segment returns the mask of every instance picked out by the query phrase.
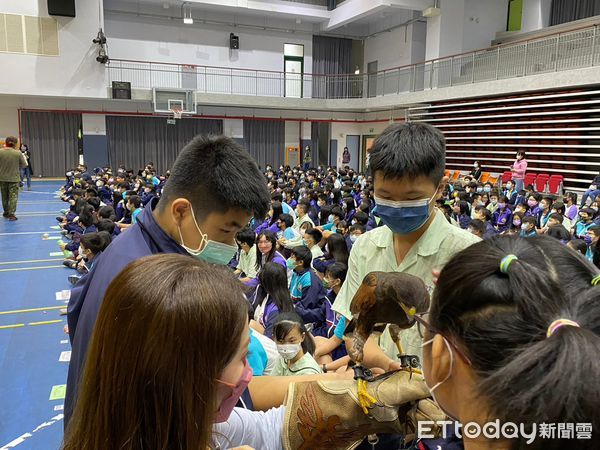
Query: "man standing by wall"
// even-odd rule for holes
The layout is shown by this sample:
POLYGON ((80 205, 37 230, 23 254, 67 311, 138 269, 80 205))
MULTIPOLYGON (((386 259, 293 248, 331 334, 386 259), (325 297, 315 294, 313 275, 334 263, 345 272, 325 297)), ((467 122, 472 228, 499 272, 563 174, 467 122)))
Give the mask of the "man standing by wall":
POLYGON ((17 220, 15 214, 18 200, 20 177, 20 169, 28 166, 27 162, 21 151, 16 149, 17 140, 13 135, 6 138, 4 147, 0 151, 0 191, 2 199, 3 213, 3 217, 11 221, 17 220))

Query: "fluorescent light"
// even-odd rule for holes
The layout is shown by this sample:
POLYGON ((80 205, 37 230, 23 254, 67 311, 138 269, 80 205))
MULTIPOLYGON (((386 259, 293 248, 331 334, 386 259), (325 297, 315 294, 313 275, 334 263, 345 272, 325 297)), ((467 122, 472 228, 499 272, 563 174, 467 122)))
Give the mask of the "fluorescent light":
POLYGON ((190 25, 194 23, 194 21, 192 17, 192 10, 191 6, 186 3, 188 2, 184 2, 182 6, 183 12, 184 12, 183 16, 183 23, 186 24, 190 25))
POLYGON ((184 17, 183 22, 185 24, 193 24, 194 22, 193 18, 191 17, 184 17))
POLYGON ((360 70, 358 66, 356 66, 356 68, 354 72, 357 76, 358 75, 360 74, 360 70))

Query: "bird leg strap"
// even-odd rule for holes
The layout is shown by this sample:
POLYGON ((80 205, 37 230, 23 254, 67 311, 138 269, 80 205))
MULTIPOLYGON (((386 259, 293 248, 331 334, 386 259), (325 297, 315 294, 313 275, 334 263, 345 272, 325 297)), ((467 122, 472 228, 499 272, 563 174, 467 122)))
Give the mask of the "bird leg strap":
POLYGON ((351 365, 353 369, 354 373, 354 378, 357 382, 357 393, 360 405, 364 413, 368 415, 368 408, 373 405, 377 401, 368 392, 367 386, 367 382, 372 382, 375 378, 371 370, 360 365, 356 365, 351 360, 351 365))
POLYGON ((285 450, 305 450, 336 449, 351 450, 357 447, 365 436, 381 433, 393 433, 412 436, 417 428, 417 420, 442 420, 446 417, 429 398, 429 392, 421 376, 403 370, 385 374, 370 381, 363 380, 368 394, 374 401, 366 416, 359 399, 357 383, 353 380, 326 380, 292 383, 287 396, 283 435, 283 446, 285 450))

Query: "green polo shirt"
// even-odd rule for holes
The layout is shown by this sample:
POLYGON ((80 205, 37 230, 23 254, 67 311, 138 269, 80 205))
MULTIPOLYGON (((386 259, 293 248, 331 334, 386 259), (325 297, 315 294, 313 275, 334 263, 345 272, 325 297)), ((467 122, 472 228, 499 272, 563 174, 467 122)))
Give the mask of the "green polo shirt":
MULTIPOLYGON (((416 276, 422 279, 426 285, 429 292, 433 292, 434 286, 432 276, 432 269, 442 269, 446 262, 459 252, 474 243, 479 242, 479 238, 468 232, 452 225, 447 221, 442 213, 436 210, 434 219, 427 230, 409 251, 401 263, 397 265, 394 249, 392 231, 386 226, 376 228, 360 236, 353 245, 349 260, 347 277, 333 305, 333 310, 351 320, 350 305, 352 299, 366 275, 372 271, 401 272, 416 276)), ((421 339, 416 326, 400 332, 400 340, 404 350, 408 354, 422 356, 421 339)), ((391 359, 397 359, 397 350, 387 329, 379 338, 379 345, 391 359)))

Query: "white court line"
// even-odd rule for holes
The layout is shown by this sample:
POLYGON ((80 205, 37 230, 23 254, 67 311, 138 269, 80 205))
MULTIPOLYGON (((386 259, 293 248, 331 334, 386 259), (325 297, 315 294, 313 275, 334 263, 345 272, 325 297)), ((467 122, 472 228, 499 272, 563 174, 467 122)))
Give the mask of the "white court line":
POLYGON ((32 231, 30 232, 12 232, 0 233, 0 236, 22 235, 39 234, 46 234, 44 233, 53 234, 60 233, 60 231, 32 231))
POLYGON ((1 447, 0 446, 0 450, 8 450, 14 448, 19 445, 23 443, 26 439, 30 438, 35 433, 41 430, 50 426, 64 418, 64 414, 60 414, 54 417, 53 417, 48 421, 41 424, 29 433, 25 433, 7 444, 1 447))
POLYGON ((18 194, 20 195, 29 194, 37 194, 52 195, 56 195, 56 192, 50 192, 32 191, 22 191, 18 194))

